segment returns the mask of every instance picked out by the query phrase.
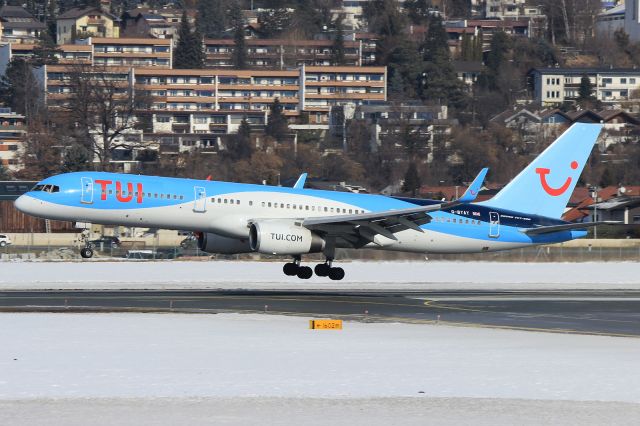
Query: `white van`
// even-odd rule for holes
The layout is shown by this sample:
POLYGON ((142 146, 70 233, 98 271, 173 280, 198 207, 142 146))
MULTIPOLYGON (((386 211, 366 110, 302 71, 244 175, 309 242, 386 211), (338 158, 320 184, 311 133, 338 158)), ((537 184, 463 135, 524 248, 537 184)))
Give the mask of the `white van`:
POLYGON ((0 247, 4 247, 11 244, 13 243, 8 235, 0 234, 0 247))

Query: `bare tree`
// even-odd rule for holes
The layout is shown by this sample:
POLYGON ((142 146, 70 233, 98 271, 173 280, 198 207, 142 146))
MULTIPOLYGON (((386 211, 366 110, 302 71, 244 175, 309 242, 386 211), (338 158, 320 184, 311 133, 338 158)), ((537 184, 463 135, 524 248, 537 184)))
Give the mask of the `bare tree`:
POLYGON ((142 127, 137 115, 140 110, 148 109, 150 98, 145 91, 135 91, 129 70, 112 67, 101 67, 77 64, 70 67, 69 89, 70 95, 66 102, 60 106, 58 119, 66 119, 72 130, 74 138, 92 152, 97 160, 99 170, 110 170, 113 150, 122 147, 130 147, 130 143, 125 140, 126 135, 134 134, 142 127))

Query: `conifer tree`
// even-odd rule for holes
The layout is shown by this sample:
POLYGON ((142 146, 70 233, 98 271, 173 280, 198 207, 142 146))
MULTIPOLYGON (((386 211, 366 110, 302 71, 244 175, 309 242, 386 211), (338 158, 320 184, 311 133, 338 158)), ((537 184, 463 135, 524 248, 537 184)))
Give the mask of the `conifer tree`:
POLYGON ((230 142, 227 147, 227 150, 230 157, 234 161, 250 159, 254 152, 251 139, 251 129, 249 124, 245 117, 242 121, 238 129, 238 132, 230 138, 230 142))
POLYGON ((442 23, 442 19, 433 15, 430 19, 427 35, 422 47, 424 66, 422 74, 422 81, 421 94, 423 99, 461 108, 465 106, 466 99, 463 93, 462 82, 457 78, 450 61, 450 55, 447 42, 448 38, 446 32, 442 23))
POLYGON ((241 16, 236 13, 233 20, 234 28, 234 43, 233 60, 234 68, 239 69, 247 69, 247 51, 246 47, 244 27, 244 23, 241 16))
POLYGON ((49 65, 58 63, 58 58, 56 54, 61 51, 57 47, 56 43, 50 35, 48 30, 43 30, 40 34, 36 45, 33 50, 33 57, 30 62, 35 66, 49 65))
POLYGON ((196 19, 196 27, 203 36, 209 38, 222 38, 229 24, 227 11, 228 5, 226 0, 199 0, 197 8, 198 12, 196 19))
POLYGON ((415 162, 411 161, 407 169, 404 177, 404 181, 402 187, 403 192, 410 193, 412 197, 415 197, 422 184, 415 162))
POLYGON ((199 31, 192 32, 187 19, 186 11, 183 11, 181 22, 179 29, 179 40, 176 48, 174 60, 174 68, 183 69, 195 69, 204 68, 205 57, 202 43, 202 39, 198 32, 199 31))
POLYGON ((273 138, 278 141, 283 139, 287 131, 288 126, 286 117, 283 113, 283 109, 281 103, 277 97, 272 104, 270 108, 270 113, 268 117, 268 121, 267 125, 265 129, 265 133, 273 138))
POLYGON ((590 79, 585 73, 581 78, 579 89, 579 93, 578 102, 583 105, 587 104, 593 100, 593 86, 590 79))
POLYGON ((335 25, 335 35, 333 43, 332 60, 333 65, 344 65, 346 61, 345 60, 344 30, 343 25, 343 17, 339 16, 336 20, 335 25))

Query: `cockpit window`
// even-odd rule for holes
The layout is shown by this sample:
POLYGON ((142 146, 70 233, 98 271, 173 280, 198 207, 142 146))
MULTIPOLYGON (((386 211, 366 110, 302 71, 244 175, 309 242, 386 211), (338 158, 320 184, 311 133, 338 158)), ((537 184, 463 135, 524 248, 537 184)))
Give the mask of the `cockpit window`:
POLYGON ((31 190, 34 191, 40 191, 47 192, 51 193, 60 192, 60 190, 59 186, 47 184, 47 185, 38 184, 31 190))

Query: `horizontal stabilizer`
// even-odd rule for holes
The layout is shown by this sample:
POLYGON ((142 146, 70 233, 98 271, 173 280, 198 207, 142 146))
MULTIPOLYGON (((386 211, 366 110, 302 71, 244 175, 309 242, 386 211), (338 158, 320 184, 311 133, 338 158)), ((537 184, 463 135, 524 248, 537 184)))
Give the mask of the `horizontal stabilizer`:
POLYGON ((471 202, 475 200, 482 187, 484 180, 489 169, 487 168, 483 168, 476 177, 470 185, 465 192, 458 200, 461 203, 466 203, 471 202))
POLYGON ((602 225, 623 225, 623 222, 615 221, 601 221, 600 222, 570 223, 558 225, 544 226, 532 228, 527 228, 521 229, 521 233, 522 232, 528 235, 538 235, 569 230, 584 229, 591 227, 602 225))

